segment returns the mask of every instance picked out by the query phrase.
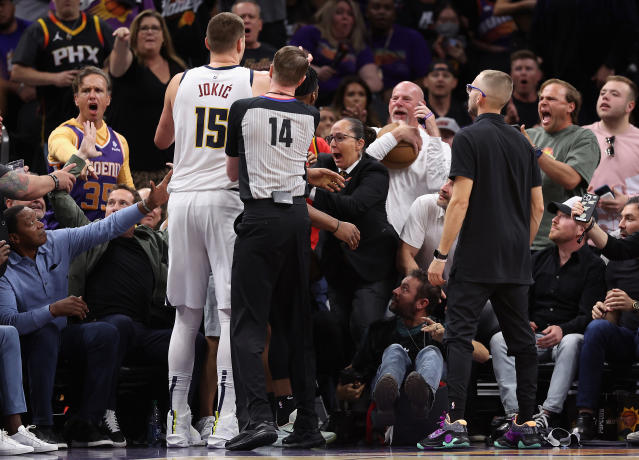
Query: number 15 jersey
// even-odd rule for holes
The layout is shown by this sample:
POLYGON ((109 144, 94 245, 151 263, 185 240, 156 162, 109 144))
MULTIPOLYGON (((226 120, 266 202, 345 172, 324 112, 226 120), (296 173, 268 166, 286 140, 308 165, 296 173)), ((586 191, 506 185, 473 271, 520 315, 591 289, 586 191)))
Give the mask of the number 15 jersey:
POLYGON ((237 100, 252 97, 252 86, 253 72, 249 69, 237 66, 214 67, 202 66, 185 72, 179 85, 173 106, 173 115, 175 130, 174 172, 169 185, 169 192, 204 191, 237 188, 238 184, 229 180, 226 173, 226 163, 225 146, 227 141, 229 108, 237 100))

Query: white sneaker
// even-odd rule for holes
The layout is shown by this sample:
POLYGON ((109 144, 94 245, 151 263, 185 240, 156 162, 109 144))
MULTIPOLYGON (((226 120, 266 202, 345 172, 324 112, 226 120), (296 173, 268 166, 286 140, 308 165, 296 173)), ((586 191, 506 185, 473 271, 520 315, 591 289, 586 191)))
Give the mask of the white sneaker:
POLYGON ((200 418, 195 425, 195 429, 200 433, 201 439, 206 441, 213 433, 214 427, 215 427, 216 419, 214 416, 206 416, 200 418))
POLYGON ((38 438, 35 434, 29 430, 36 427, 34 425, 30 425, 25 428, 25 427, 21 425, 16 434, 9 436, 15 441, 26 446, 30 446, 34 449, 33 453, 39 453, 59 450, 57 444, 50 444, 38 438))
POLYGON ((628 434, 626 438, 627 441, 634 444, 639 443, 639 431, 635 431, 628 434))
POLYGON ((0 455, 17 455, 34 452, 34 448, 30 446, 21 444, 8 435, 5 430, 0 430, 0 455))
MULTIPOLYGON (((278 429, 286 433, 287 435, 292 433, 294 424, 297 414, 297 409, 294 409, 289 416, 289 422, 278 429)), ((320 433, 328 445, 333 442, 337 439, 336 433, 327 431, 321 431, 320 429, 320 433)), ((278 435, 278 441, 281 447, 281 441, 278 435)), ((321 421, 318 420, 318 422, 321 426, 321 421)))
POLYGON ((220 417, 218 417, 214 427, 213 433, 208 437, 207 444, 207 448, 225 448, 225 443, 239 434, 238 422, 235 413, 231 413, 220 417))
POLYGON ((187 407, 186 411, 182 414, 178 414, 177 411, 170 410, 167 416, 167 434, 166 439, 167 447, 181 447, 202 446, 206 444, 201 438, 199 433, 191 424, 191 415, 190 408, 187 407))

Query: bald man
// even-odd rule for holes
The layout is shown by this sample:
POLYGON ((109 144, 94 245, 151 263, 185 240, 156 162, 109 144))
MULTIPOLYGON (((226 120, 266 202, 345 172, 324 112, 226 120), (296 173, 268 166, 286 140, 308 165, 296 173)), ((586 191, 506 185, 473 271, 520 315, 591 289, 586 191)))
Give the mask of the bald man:
POLYGON ((536 401, 537 361, 534 334, 529 324, 528 311, 528 288, 532 283, 530 245, 537 232, 543 211, 540 170, 533 149, 522 134, 505 122, 500 112, 512 95, 512 81, 509 75, 499 71, 484 70, 467 86, 469 111, 476 116, 475 122, 458 133, 453 144, 450 177, 454 182, 452 196, 447 209, 442 236, 428 271, 429 281, 436 286, 444 285, 443 273, 450 249, 459 234, 447 288, 447 327, 444 339, 447 352, 449 411, 441 429, 431 434, 417 445, 423 449, 469 447, 469 442, 464 415, 473 348, 472 343, 481 311, 487 300, 491 301, 508 348, 508 355, 516 357, 517 395, 520 412, 511 422, 507 433, 493 442, 495 447, 514 448, 540 448, 542 443, 533 416, 536 401))
MULTIPOLYGON (((426 105, 422 88, 411 82, 406 81, 398 83, 394 88, 389 103, 389 112, 391 121, 399 124, 396 128, 380 137, 367 148, 367 154, 381 161, 400 141, 405 141, 413 145, 419 153, 417 159, 407 168, 389 170, 390 182, 386 205, 388 219, 398 234, 401 232, 411 205, 417 197, 430 193, 437 193, 447 179, 451 158, 450 147, 442 141, 432 112, 426 105), (425 120, 422 125, 417 119, 425 120)), ((379 132, 380 128, 374 128, 379 132)))

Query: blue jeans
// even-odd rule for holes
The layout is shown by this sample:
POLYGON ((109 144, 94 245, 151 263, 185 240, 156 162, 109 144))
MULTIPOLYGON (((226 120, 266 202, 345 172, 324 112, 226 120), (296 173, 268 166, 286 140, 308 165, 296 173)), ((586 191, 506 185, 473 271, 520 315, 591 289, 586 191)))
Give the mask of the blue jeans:
MULTIPOLYGON (((392 344, 384 350, 382 357, 382 361, 377 371, 372 388, 373 392, 378 382, 383 375, 390 374, 400 387, 406 375, 413 366, 413 364, 406 350, 400 344, 392 344)), ((415 361, 414 368, 424 379, 431 388, 434 395, 438 388, 443 373, 444 363, 442 355, 439 349, 433 345, 429 345, 421 350, 417 355, 415 361)))
POLYGON ((22 379, 22 366, 19 335, 16 329, 12 326, 0 326, 0 399, 1 415, 10 415, 24 413, 27 409, 24 395, 22 379))
POLYGON ((53 389, 58 360, 68 360, 73 365, 84 369, 82 394, 77 414, 82 419, 97 422, 102 418, 106 409, 117 359, 117 352, 119 340, 119 334, 116 328, 110 324, 98 322, 70 324, 61 330, 53 323, 49 323, 38 330, 21 337, 22 355, 26 365, 30 392, 30 402, 34 424, 49 426, 53 424, 52 407, 53 389))
POLYGON ((605 361, 616 364, 625 364, 630 365, 639 358, 639 339, 636 331, 615 325, 604 319, 598 319, 590 322, 585 331, 583 344, 579 361, 579 372, 578 393, 576 402, 577 408, 597 409, 598 405, 603 371, 605 361))

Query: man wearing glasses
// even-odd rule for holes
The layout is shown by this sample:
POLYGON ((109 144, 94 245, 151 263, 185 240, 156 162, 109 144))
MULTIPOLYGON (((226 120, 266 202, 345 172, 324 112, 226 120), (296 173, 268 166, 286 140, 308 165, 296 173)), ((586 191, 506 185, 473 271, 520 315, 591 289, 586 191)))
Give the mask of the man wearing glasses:
POLYGON ((636 84, 628 78, 614 75, 609 77, 600 92, 596 108, 600 121, 584 127, 592 131, 597 138, 600 147, 601 155, 600 163, 592 177, 588 190, 593 192, 606 184, 612 191, 614 198, 607 198, 603 196, 599 203, 598 214, 599 218, 598 225, 608 233, 619 230, 620 214, 630 196, 639 194, 639 129, 631 124, 629 120, 631 114, 635 107, 638 92, 636 84))
MULTIPOLYGON (((557 79, 550 79, 543 83, 540 89, 538 109, 541 126, 526 131, 535 150, 542 173, 542 189, 545 206, 551 202, 563 202, 575 195, 583 195, 599 162, 599 149, 594 135, 590 131, 576 125, 581 103, 581 95, 570 83, 557 79)), ((553 245, 548 236, 554 215, 545 210, 539 230, 532 244, 532 250, 540 250, 553 245)))
POLYGON ((428 271, 429 282, 436 286, 444 285, 443 272, 453 243, 459 234, 447 290, 448 304, 446 315, 447 328, 444 339, 447 353, 449 410, 439 429, 420 441, 418 448, 431 449, 469 447, 469 440, 464 418, 474 339, 480 314, 487 300, 491 300, 508 348, 508 354, 515 357, 519 414, 510 424, 509 431, 495 442, 496 447, 523 448, 542 447, 533 416, 536 401, 537 361, 534 335, 529 323, 527 294, 532 281, 529 245, 537 232, 543 209, 540 171, 532 148, 523 136, 505 122, 500 112, 512 95, 512 78, 501 71, 485 70, 467 87, 469 112, 476 117, 474 123, 459 132, 453 145, 450 178, 454 180, 452 196, 447 209, 441 238, 428 271))

